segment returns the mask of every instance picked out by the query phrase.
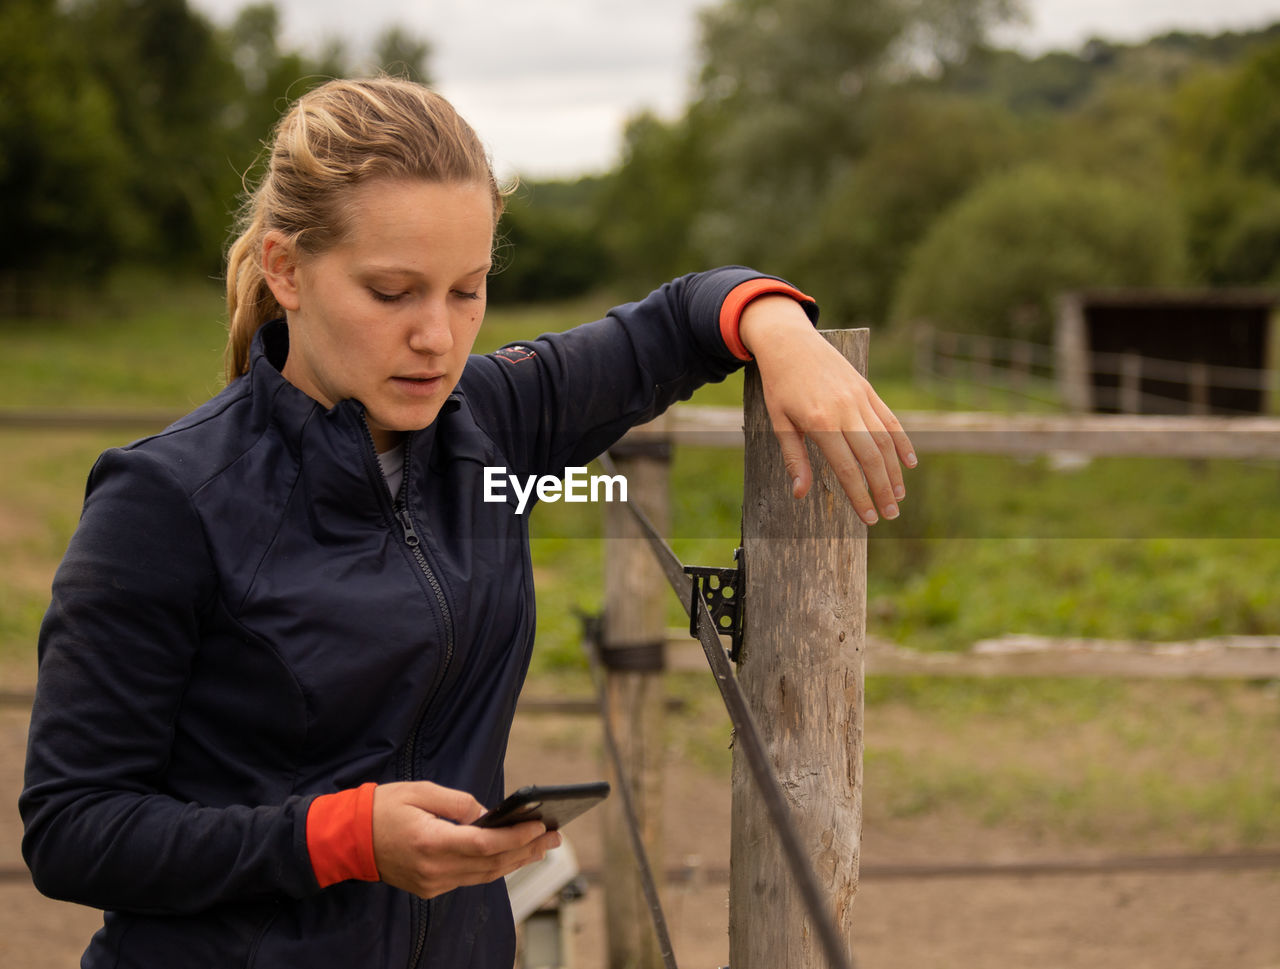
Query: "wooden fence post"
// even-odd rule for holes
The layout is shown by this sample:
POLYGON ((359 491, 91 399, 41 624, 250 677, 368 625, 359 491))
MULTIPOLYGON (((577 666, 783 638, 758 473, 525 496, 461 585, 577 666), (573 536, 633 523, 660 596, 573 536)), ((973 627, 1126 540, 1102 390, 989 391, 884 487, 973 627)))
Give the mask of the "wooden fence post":
MULTIPOLYGON (((631 784, 631 795, 654 876, 661 892, 663 867, 661 821, 663 745, 663 682, 667 583, 647 542, 629 511, 621 502, 605 503, 604 611, 600 651, 612 731, 631 784)), ((663 963, 633 858, 621 797, 613 796, 603 805, 604 879, 608 969, 660 969, 663 963)), ((641 507, 664 535, 669 521, 668 483, 670 443, 665 440, 618 444, 611 452, 618 470, 627 479, 629 499, 641 507)), ((615 789, 621 783, 606 757, 606 772, 615 789)))
POLYGON ((957 376, 958 339, 953 332, 935 333, 934 344, 936 355, 936 370, 945 389, 946 399, 953 403, 958 399, 957 376))
POLYGON ((1211 411, 1211 388, 1209 366, 1202 360, 1190 361, 1188 368, 1188 382, 1189 386, 1190 414, 1202 416, 1208 415, 1211 411))
POLYGON ((1074 413, 1090 413, 1098 402, 1094 398, 1093 373, 1095 369, 1084 312, 1082 295, 1078 293, 1063 293, 1058 300, 1058 315, 1055 333, 1056 377, 1060 396, 1068 411, 1074 413))
POLYGON ((1119 391, 1119 409, 1122 414, 1141 414, 1143 410, 1142 390, 1143 358, 1135 351, 1126 351, 1121 356, 1119 391))
MULTIPOLYGON (((1029 342, 1019 339, 1013 344, 1011 358, 1011 387, 1019 396, 1025 396, 1030 383, 1033 361, 1032 347, 1029 342)), ((1011 396, 1007 401, 1006 410, 1018 410, 1025 402, 1015 404, 1011 396)))
POLYGON ((994 371, 993 350, 990 339, 979 334, 971 339, 971 348, 970 372, 976 406, 984 410, 989 403, 994 371))
MULTIPOLYGON (((827 464, 810 441, 809 452, 815 479, 810 493, 801 501, 793 499, 761 393, 758 371, 751 367, 744 392, 745 464, 743 515, 745 623, 738 678, 758 724, 820 883, 826 891, 841 934, 850 939, 853 901, 857 890, 861 827, 863 676, 866 593, 866 532, 827 464)), ((730 966, 734 969, 825 969, 826 961, 744 760, 734 751, 730 901, 730 966)), ((867 360, 868 330, 824 331, 824 335, 865 373, 867 360)))
POLYGON ((913 377, 916 386, 933 391, 936 381, 935 375, 936 369, 935 328, 928 322, 920 321, 915 324, 914 332, 913 377))

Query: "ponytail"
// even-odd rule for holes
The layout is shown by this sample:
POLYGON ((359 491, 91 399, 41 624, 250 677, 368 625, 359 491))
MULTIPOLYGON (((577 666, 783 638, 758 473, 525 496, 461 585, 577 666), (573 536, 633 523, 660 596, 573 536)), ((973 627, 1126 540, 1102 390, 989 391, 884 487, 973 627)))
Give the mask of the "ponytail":
POLYGON ((229 330, 224 362, 226 381, 230 382, 248 371, 250 349, 254 336, 263 324, 284 314, 267 284, 261 263, 263 227, 261 213, 231 245, 227 258, 227 290, 226 294, 229 330))

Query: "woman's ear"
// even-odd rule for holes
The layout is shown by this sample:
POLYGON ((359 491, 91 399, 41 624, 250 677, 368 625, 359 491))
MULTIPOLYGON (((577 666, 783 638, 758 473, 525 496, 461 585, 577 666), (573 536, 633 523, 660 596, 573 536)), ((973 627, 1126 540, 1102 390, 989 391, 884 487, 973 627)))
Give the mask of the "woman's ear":
POLYGON ((298 311, 300 304, 297 276, 297 255, 295 246, 283 233, 272 229, 264 236, 261 256, 263 273, 267 284, 279 305, 286 311, 298 311))

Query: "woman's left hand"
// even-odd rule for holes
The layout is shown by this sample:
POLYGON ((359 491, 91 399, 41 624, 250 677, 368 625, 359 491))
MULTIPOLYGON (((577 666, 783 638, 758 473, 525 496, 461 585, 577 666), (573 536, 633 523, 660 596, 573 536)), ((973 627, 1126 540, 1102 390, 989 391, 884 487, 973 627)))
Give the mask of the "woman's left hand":
POLYGON ((751 300, 740 317, 739 335, 758 363, 766 405, 796 499, 806 495, 814 478, 803 440, 811 437, 827 459, 859 516, 870 525, 878 521, 876 506, 886 519, 898 517, 898 502, 906 496, 901 464, 913 469, 918 462, 902 425, 863 376, 815 329, 797 302, 787 295, 769 294, 751 300))

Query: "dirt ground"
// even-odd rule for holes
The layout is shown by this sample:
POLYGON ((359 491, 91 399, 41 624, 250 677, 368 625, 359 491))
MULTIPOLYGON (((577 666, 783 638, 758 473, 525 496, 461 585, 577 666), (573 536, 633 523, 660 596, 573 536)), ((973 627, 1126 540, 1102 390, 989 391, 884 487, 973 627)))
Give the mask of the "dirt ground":
MULTIPOLYGON (((1280 870, 1265 871, 904 879, 865 877, 860 889, 852 948, 858 969, 1026 969, 1280 969, 1280 870)), ((665 867, 691 873, 668 886, 665 902, 677 960, 684 969, 710 969, 727 964, 729 790, 727 780, 690 763, 671 762, 665 775, 665 867)), ((902 862, 957 862, 1057 859, 1089 853, 1123 853, 1124 845, 1051 844, 966 822, 928 817, 866 825, 863 842, 863 867, 902 862)), ((51 969, 74 966, 100 915, 93 910, 41 898, 24 878, 0 881, 0 968, 51 969)), ((509 755, 509 786, 602 777, 596 722, 579 716, 520 715, 509 755)), ((0 814, 0 871, 18 867, 20 827, 14 806, 20 786, 26 723, 25 710, 0 707, 0 787, 7 807, 0 814)), ((593 878, 583 899, 571 906, 573 967, 580 969, 603 967, 602 890, 593 878)), ((598 822, 593 811, 566 829, 584 871, 595 873, 603 867, 598 822)))

